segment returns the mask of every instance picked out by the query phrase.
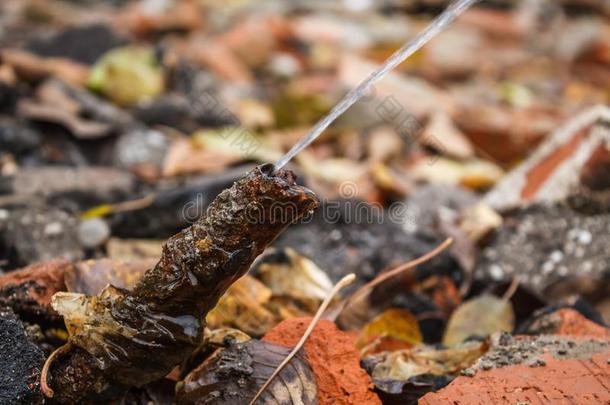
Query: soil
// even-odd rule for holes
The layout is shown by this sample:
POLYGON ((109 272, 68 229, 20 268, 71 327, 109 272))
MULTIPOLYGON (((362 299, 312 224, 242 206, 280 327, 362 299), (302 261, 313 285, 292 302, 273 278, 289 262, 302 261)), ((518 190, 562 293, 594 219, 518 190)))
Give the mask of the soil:
MULTIPOLYGON (((363 212, 374 213, 372 206, 357 200, 345 199, 323 203, 310 219, 294 227, 289 228, 286 233, 279 238, 274 245, 280 247, 291 247, 303 255, 310 258, 322 269, 326 270, 331 280, 336 282, 349 273, 358 274, 358 283, 370 280, 380 272, 392 266, 412 260, 428 252, 438 245, 440 240, 425 233, 409 233, 404 230, 400 221, 392 221, 386 212, 382 215, 372 215, 371 220, 354 219, 363 212)), ((439 273, 444 269, 447 273, 456 267, 448 254, 442 254, 418 268, 423 273, 432 268, 439 273)))
MULTIPOLYGON (((476 271, 478 275, 489 280, 507 281, 518 275, 523 284, 538 292, 544 292, 547 287, 562 279, 585 276, 595 280, 603 280, 607 277, 610 266, 607 255, 607 248, 610 243, 610 235, 607 231, 610 226, 610 214, 587 215, 574 211, 565 205, 535 205, 528 208, 521 209, 506 218, 504 225, 499 231, 490 246, 484 249, 476 271)), ((597 283, 596 290, 605 289, 605 283, 597 283)), ((571 294, 577 293, 572 289, 571 294)))
POLYGON ((42 404, 42 396, 39 390, 39 378, 44 358, 43 352, 28 339, 22 323, 17 318, 11 309, 0 307, 0 371, 0 404, 42 404))

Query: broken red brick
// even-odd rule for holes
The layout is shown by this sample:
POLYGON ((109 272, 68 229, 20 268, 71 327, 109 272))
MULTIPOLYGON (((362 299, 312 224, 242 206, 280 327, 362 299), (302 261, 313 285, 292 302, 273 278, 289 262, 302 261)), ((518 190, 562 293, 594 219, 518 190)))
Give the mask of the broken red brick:
POLYGON ((588 336, 600 338, 610 339, 610 329, 589 320, 582 315, 576 310, 568 308, 564 308, 552 314, 557 317, 559 320, 556 331, 554 333, 558 335, 584 336, 588 336))
POLYGON ((418 405, 434 405, 438 404, 471 405, 483 404, 512 405, 520 403, 533 405, 540 404, 595 404, 610 403, 610 389, 608 384, 610 373, 610 365, 608 361, 610 349, 593 355, 587 359, 557 359, 549 354, 543 356, 539 367, 521 364, 486 371, 481 370, 472 378, 463 376, 459 377, 446 387, 437 392, 428 394, 419 400, 418 405))
POLYGON ((536 150, 529 158, 515 168, 496 185, 485 198, 487 203, 497 210, 505 210, 535 202, 552 202, 564 200, 584 186, 594 188, 605 187, 607 180, 608 157, 609 153, 607 145, 610 138, 610 131, 599 121, 610 121, 610 109, 605 106, 598 106, 587 110, 570 120, 556 131, 543 143, 536 150))
MULTIPOLYGON (((304 350, 308 361, 315 375, 319 391, 319 405, 380 405, 381 403, 377 395, 373 391, 373 383, 370 377, 360 366, 360 357, 352 339, 347 333, 341 332, 333 322, 321 319, 304 345, 304 350)), ((300 339, 311 321, 310 317, 287 319, 270 330, 262 340, 289 347, 294 347, 300 339)))
POLYGON ((64 275, 71 265, 69 262, 62 260, 52 260, 31 265, 22 269, 11 272, 0 277, 0 290, 8 288, 12 286, 17 287, 22 286, 27 290, 27 294, 41 306, 50 306, 51 298, 56 292, 66 290, 64 275))
POLYGON ((569 337, 590 337, 595 338, 610 339, 610 329, 596 323, 586 318, 576 310, 569 308, 563 308, 554 312, 544 314, 536 318, 527 328, 526 333, 529 335, 559 335, 569 337))
POLYGON ((491 404, 510 405, 525 403, 532 405, 539 404, 593 404, 610 403, 610 361, 610 340, 604 339, 554 335, 520 336, 513 337, 505 333, 492 336, 492 348, 469 369, 463 371, 463 375, 441 390, 426 395, 419 400, 420 405, 446 404, 463 405, 491 404))

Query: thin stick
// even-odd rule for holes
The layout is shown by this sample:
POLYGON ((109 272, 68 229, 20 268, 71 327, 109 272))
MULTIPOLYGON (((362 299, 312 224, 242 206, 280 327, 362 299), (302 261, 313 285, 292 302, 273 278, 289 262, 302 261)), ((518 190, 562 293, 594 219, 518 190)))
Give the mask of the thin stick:
POLYGON ((355 274, 351 273, 342 278, 334 287, 321 304, 302 337, 293 349, 288 355, 280 364, 259 390, 252 400, 248 404, 253 405, 259 398, 273 380, 292 359, 302 347, 309 336, 311 334, 317 323, 333 298, 341 289, 350 284, 356 279, 355 274))
POLYGON ((518 276, 513 277, 512 281, 508 288, 505 292, 502 298, 502 300, 506 302, 510 300, 516 292, 520 283, 520 276, 516 275, 518 276))
POLYGON ((420 49, 431 39, 444 30, 458 16, 472 5, 479 0, 455 0, 436 18, 421 32, 417 36, 410 40, 397 50, 376 70, 368 76, 355 88, 345 95, 343 99, 339 101, 327 115, 318 121, 308 134, 290 149, 275 165, 276 170, 281 168, 303 149, 313 142, 330 124, 366 94, 374 83, 383 78, 386 74, 420 49))
POLYGON ((361 287, 348 298, 343 303, 335 313, 335 311, 326 319, 334 320, 350 305, 364 294, 382 282, 399 274, 415 267, 431 259, 439 254, 453 243, 453 238, 449 237, 443 242, 431 251, 420 257, 411 261, 398 266, 391 270, 381 274, 371 281, 361 287))
POLYGON ((52 352, 46 360, 41 371, 41 375, 40 384, 42 393, 47 397, 51 399, 54 395, 54 391, 48 384, 48 375, 50 367, 55 359, 60 355, 64 353, 70 349, 71 345, 70 343, 66 343, 52 352))

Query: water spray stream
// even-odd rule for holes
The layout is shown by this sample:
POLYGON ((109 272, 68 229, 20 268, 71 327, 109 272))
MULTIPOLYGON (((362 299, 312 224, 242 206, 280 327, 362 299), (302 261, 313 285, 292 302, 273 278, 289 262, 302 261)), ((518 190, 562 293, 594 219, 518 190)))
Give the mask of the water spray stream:
POLYGON ((312 143, 333 122, 357 101, 363 97, 370 89, 372 85, 384 77, 387 73, 393 69, 424 46, 430 40, 441 32, 458 16, 479 0, 456 0, 450 5, 428 26, 414 38, 392 54, 381 66, 367 77, 355 88, 350 91, 326 116, 319 120, 313 128, 279 160, 275 163, 275 171, 284 166, 303 149, 312 143))

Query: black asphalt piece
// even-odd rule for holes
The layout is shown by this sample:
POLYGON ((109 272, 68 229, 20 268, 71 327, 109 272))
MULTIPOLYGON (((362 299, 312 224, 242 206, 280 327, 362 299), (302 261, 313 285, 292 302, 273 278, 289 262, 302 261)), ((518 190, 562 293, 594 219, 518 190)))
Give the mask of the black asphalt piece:
POLYGON ((4 405, 35 404, 41 404, 43 400, 40 390, 40 375, 44 360, 43 352, 28 339, 22 324, 11 310, 6 308, 0 308, 0 371, 0 404, 4 405))

